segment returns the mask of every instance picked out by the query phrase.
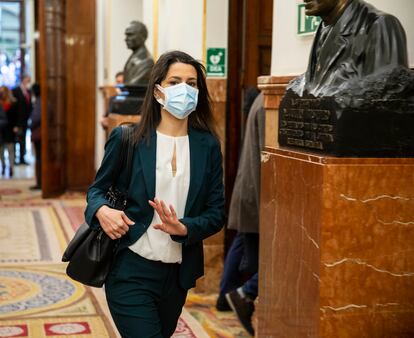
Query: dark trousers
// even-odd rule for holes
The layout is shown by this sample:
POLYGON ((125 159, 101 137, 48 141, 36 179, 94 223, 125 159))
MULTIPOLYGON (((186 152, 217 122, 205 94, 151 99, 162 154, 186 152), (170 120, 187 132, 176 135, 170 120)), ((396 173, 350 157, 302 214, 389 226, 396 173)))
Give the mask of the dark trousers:
MULTIPOLYGON (((19 163, 25 162, 25 160, 24 158, 26 154, 26 140, 27 126, 23 126, 21 131, 17 137, 17 142, 19 145, 20 150, 19 153, 19 163)), ((17 162, 17 155, 15 150, 15 156, 17 162)))
MULTIPOLYGON (((220 290, 219 297, 224 297, 226 293, 234 290, 243 285, 246 275, 248 276, 257 275, 258 267, 258 259, 259 237, 258 233, 242 233, 238 232, 235 237, 232 243, 225 259, 222 277, 220 283, 220 290)), ((256 286, 257 284, 257 278, 256 280, 256 286)))
POLYGON ((246 295, 250 298, 254 300, 257 298, 258 294, 258 273, 255 273, 252 277, 243 284, 242 289, 246 295))
POLYGON ((237 233, 233 240, 225 259, 222 277, 220 283, 220 292, 219 297, 224 297, 226 293, 227 293, 236 289, 242 285, 242 274, 239 269, 243 257, 244 251, 244 243, 242 235, 239 233, 237 233))
POLYGON ((40 187, 41 187, 41 141, 34 141, 35 155, 35 167, 36 185, 40 187))
POLYGON ((169 264, 145 259, 129 249, 125 249, 117 254, 114 264, 105 284, 106 295, 109 308, 114 321, 120 333, 123 338, 167 338, 173 335, 187 295, 187 291, 180 287, 178 278, 179 264, 169 264))

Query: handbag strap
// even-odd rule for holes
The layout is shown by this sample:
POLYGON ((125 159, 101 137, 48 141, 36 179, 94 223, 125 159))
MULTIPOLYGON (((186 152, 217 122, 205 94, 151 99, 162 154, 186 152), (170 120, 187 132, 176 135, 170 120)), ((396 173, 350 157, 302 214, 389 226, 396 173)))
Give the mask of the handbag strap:
POLYGON ((114 169, 112 179, 112 185, 115 186, 119 177, 119 174, 126 165, 128 170, 126 171, 127 175, 126 187, 129 187, 130 181, 131 181, 132 163, 134 147, 132 141, 133 126, 125 125, 121 125, 121 147, 119 156, 117 164, 114 169))

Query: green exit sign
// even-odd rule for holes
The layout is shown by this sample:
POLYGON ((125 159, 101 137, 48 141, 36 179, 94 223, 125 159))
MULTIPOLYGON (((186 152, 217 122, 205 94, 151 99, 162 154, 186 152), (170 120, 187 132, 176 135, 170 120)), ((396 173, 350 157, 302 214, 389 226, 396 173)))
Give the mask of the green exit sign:
POLYGON ((298 4, 298 17, 297 34, 300 35, 308 35, 314 33, 317 29, 321 21, 320 17, 311 16, 307 16, 305 13, 305 4, 298 4))

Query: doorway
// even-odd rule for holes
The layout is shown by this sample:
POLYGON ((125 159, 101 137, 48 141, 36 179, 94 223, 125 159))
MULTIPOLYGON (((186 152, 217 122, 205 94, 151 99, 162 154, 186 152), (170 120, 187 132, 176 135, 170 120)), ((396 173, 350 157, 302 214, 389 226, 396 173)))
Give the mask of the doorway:
MULTIPOLYGON (((273 0, 229 0, 229 24, 228 47, 228 65, 226 121, 226 134, 225 189, 227 209, 229 205, 237 172, 240 150, 243 139, 245 123, 247 115, 243 113, 243 103, 247 92, 252 88, 257 88, 257 77, 263 75, 270 75, 272 38, 273 6, 273 0)), ((233 238, 231 231, 226 231, 226 248, 233 238)))
MULTIPOLYGON (((16 103, 20 98, 19 88, 25 74, 34 77, 33 63, 34 64, 32 42, 33 29, 32 25, 33 19, 33 1, 14 0, 0 1, 0 83, 2 95, 1 103, 3 112, 7 122, 0 132, 0 143, 1 179, 21 178, 25 179, 34 177, 34 169, 35 163, 30 131, 27 127, 30 111, 21 114, 16 103), (19 124, 17 125, 14 117, 19 114, 19 124)), ((30 101, 30 89, 22 94, 26 93, 27 101, 30 101)))

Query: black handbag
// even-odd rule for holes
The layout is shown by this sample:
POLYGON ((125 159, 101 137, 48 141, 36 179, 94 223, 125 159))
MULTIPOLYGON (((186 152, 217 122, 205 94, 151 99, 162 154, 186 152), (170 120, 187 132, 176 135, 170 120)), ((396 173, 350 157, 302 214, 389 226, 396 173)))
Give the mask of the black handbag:
MULTIPOLYGON (((73 279, 86 285, 96 287, 102 287, 110 270, 119 240, 112 240, 101 228, 95 229, 90 228, 87 223, 83 223, 76 232, 73 238, 68 245, 62 257, 62 262, 69 262, 66 271, 67 275, 73 279)), ((133 150, 132 139, 132 127, 122 126, 121 132, 122 136, 122 144, 117 165, 113 172, 112 184, 105 197, 108 201, 112 208, 123 211, 126 207, 128 193, 120 190, 116 186, 117 178, 123 166, 127 166, 127 186, 128 188, 131 176, 133 150)))

